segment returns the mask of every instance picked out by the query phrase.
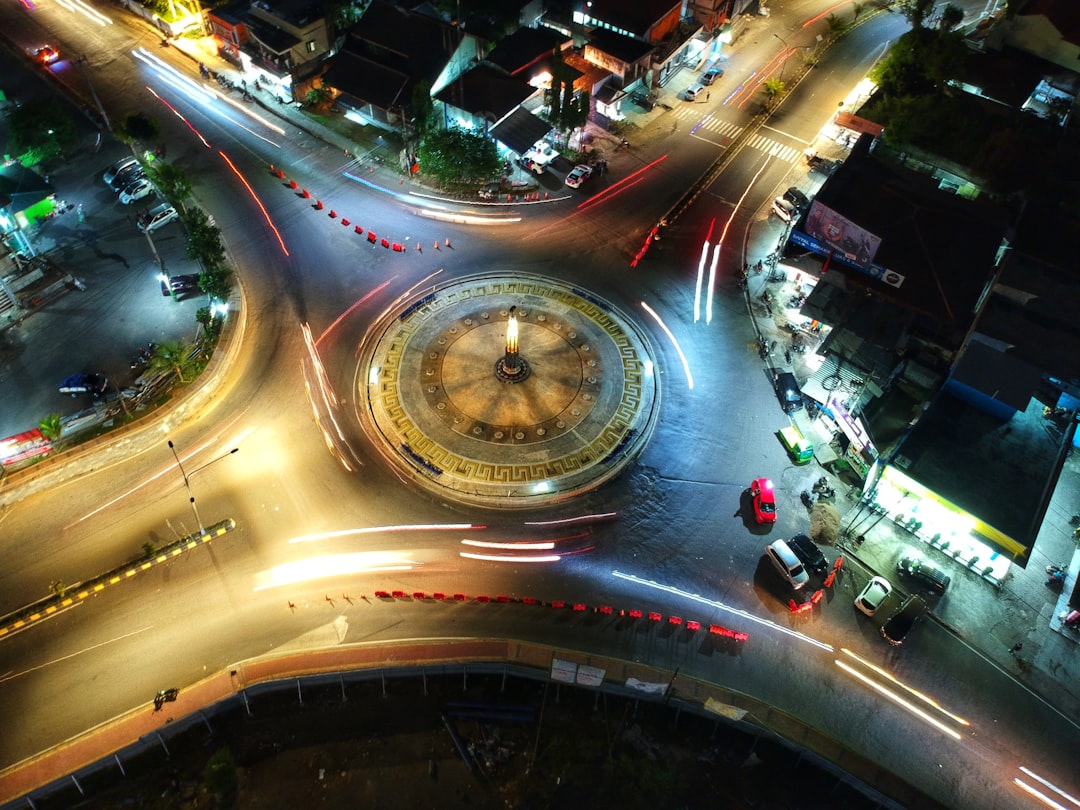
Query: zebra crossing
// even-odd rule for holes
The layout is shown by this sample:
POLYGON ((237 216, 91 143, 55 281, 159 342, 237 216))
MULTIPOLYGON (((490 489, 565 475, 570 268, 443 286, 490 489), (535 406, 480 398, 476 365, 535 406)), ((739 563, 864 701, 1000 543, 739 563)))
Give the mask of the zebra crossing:
MULTIPOLYGON (((778 142, 762 135, 758 134, 751 137, 746 144, 750 147, 772 156, 779 160, 790 163, 794 163, 804 156, 800 150, 778 142)), ((692 132, 700 132, 704 130, 718 135, 722 137, 735 138, 743 131, 743 127, 730 122, 714 118, 709 119, 693 127, 692 132)), ((681 110, 676 113, 677 118, 685 120, 696 118, 697 114, 691 110, 681 110)))

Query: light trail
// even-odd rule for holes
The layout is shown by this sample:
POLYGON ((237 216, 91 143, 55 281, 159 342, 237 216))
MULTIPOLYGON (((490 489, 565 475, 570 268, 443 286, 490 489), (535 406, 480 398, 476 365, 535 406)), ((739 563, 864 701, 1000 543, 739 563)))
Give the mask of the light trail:
POLYGON ((227 164, 248 191, 251 196, 261 211, 268 225, 271 229, 276 237, 282 251, 288 257, 290 254, 283 241, 281 235, 273 223, 263 204, 251 186, 232 162, 225 153, 219 150, 219 154, 227 164))
POLYGON ((957 741, 961 740, 961 734, 948 727, 906 699, 882 685, 875 682, 865 675, 856 671, 852 667, 838 659, 834 659, 834 663, 843 670, 891 701, 904 708, 948 736, 957 741))
POLYGON ((720 610, 753 623, 779 632, 829 652, 833 652, 835 648, 831 645, 813 638, 791 629, 754 615, 742 609, 732 607, 718 601, 713 600, 666 585, 615 570, 611 573, 614 577, 668 593, 720 610))
POLYGON ((623 186, 638 178, 646 172, 666 160, 669 154, 665 154, 643 166, 631 173, 625 177, 584 201, 577 206, 578 211, 583 210, 598 202, 605 200, 614 195, 616 192, 621 193, 623 186))
POLYGON ((673 333, 662 320, 658 314, 646 303, 642 300, 641 305, 654 319, 667 336, 672 343, 681 360, 690 390, 694 389, 694 384, 688 361, 673 333))
POLYGON ((468 524, 405 524, 371 527, 355 528, 301 536, 292 538, 287 542, 291 544, 358 535, 384 533, 391 533, 417 531, 455 531, 455 532, 487 529, 486 525, 468 524))
POLYGON ((866 660, 846 648, 841 648, 841 653, 849 656, 866 668, 889 680, 893 684, 901 688, 960 725, 969 726, 970 722, 963 718, 948 711, 927 695, 903 683, 890 673, 866 660))
POLYGON ((706 302, 706 324, 711 323, 713 310, 713 302, 715 285, 716 273, 719 260, 722 242, 718 242, 714 247, 713 258, 710 267, 708 283, 708 296, 706 302))
POLYGON ((359 299, 347 309, 326 328, 315 341, 315 347, 343 320, 372 297, 380 292, 388 286, 393 281, 398 277, 394 275, 359 299))
POLYGON ((618 517, 618 512, 608 512, 554 520, 544 521, 526 521, 523 525, 534 526, 556 525, 597 520, 610 520, 618 517))
POLYGON ((88 19, 102 27, 113 24, 112 20, 91 7, 81 0, 57 0, 58 5, 73 13, 80 13, 88 19))
POLYGON ((483 548, 504 549, 515 550, 519 549, 538 550, 551 550, 555 548, 555 542, 531 542, 527 541, 517 542, 508 542, 478 541, 466 539, 460 540, 463 545, 483 548))
MULTIPOLYGON (((1080 800, 1072 796, 1044 778, 1035 773, 1025 766, 1020 766, 1019 770, 1059 795, 1061 797, 1069 802, 1074 806, 1080 808, 1080 800)), ((1036 796, 1052 807, 1064 810, 1068 809, 1050 799, 1036 789, 1031 788, 1016 777, 1013 781, 1031 794, 1036 796)))
POLYGON ((562 558, 558 555, 532 556, 525 556, 487 555, 477 554, 466 552, 459 552, 459 555, 463 558, 482 561, 497 562, 528 563, 541 563, 558 562, 562 558))
POLYGON ((409 558, 409 553, 387 552, 356 552, 352 553, 310 558, 281 565, 255 574, 255 592, 317 579, 365 573, 378 573, 413 570, 417 565, 409 558))
POLYGON ((1048 807, 1053 808, 1053 810, 1069 810, 1065 806, 1054 800, 1033 786, 1029 785, 1018 777, 1014 777, 1013 783, 1029 795, 1039 800, 1048 807))
POLYGON ((160 102, 165 106, 188 127, 191 132, 202 142, 205 147, 210 148, 212 147, 202 134, 171 104, 157 93, 153 88, 146 86, 146 89, 160 102))
POLYGON ((744 97, 738 102, 737 107, 740 109, 750 100, 756 91, 767 79, 770 73, 783 63, 795 51, 786 47, 781 50, 765 64, 763 68, 756 72, 757 79, 744 89, 744 97))
MULTIPOLYGON (((174 464, 168 464, 158 472, 144 479, 117 496, 78 518, 75 522, 64 527, 65 530, 76 524, 86 520, 109 508, 122 500, 127 498, 158 479, 168 474, 175 474, 176 469, 174 464)), ((181 457, 181 462, 188 461, 196 455, 208 449, 220 441, 222 433, 244 417, 246 413, 241 413, 234 416, 215 434, 181 457)), ((167 433, 169 425, 163 425, 167 433)), ((241 435, 248 435, 249 431, 241 435)))
POLYGON ((707 259, 710 243, 707 238, 703 243, 697 271, 695 289, 693 317, 694 323, 700 322, 700 315, 702 291, 704 280, 704 270, 707 259))
MULTIPOLYGON (((132 52, 135 57, 157 72, 160 78, 174 89, 183 94, 196 103, 204 106, 209 102, 215 99, 233 108, 261 124, 268 129, 280 135, 285 135, 284 129, 245 106, 208 85, 199 84, 144 48, 139 48, 132 52)), ((275 148, 280 148, 280 144, 269 139, 237 120, 217 110, 222 118, 275 148)))
POLYGON ((849 0, 841 0, 841 1, 832 6, 804 22, 801 27, 805 28, 814 23, 826 17, 841 8, 849 4, 849 0))

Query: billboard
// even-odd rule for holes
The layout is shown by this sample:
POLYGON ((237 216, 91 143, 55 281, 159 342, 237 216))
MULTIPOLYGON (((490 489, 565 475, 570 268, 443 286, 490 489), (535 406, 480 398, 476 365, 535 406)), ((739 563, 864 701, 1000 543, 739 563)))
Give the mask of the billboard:
POLYGON ((848 260, 863 269, 869 268, 881 243, 881 239, 815 199, 812 204, 804 226, 805 232, 848 260))

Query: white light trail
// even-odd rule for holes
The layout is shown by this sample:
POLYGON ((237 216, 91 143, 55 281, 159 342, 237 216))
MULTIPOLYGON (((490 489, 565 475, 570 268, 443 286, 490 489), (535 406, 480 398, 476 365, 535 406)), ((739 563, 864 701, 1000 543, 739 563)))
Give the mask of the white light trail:
POLYGON ((841 653, 850 657, 866 668, 887 679, 892 683, 917 698, 960 725, 969 726, 970 722, 963 718, 948 711, 927 695, 903 683, 890 673, 866 660, 846 648, 842 648, 841 653))
POLYGON ((515 550, 521 549, 536 550, 551 550, 555 548, 555 542, 508 542, 478 541, 466 539, 462 539, 460 543, 475 547, 504 549, 515 550))
POLYGON ((504 556, 496 555, 484 555, 465 552, 459 552, 459 555, 464 558, 483 561, 498 562, 527 563, 539 563, 558 562, 562 558, 558 555, 536 556, 524 556, 508 555, 504 556))
POLYGON ((645 302, 641 302, 641 306, 652 316, 671 341, 681 360, 690 390, 694 389, 694 384, 688 361, 673 333, 661 319, 659 315, 645 302))
POLYGON ((741 609, 731 607, 723 603, 681 590, 672 586, 665 585, 616 570, 611 573, 614 577, 662 591, 714 608, 739 617, 745 620, 780 632, 829 652, 833 652, 835 648, 831 645, 765 619, 753 615, 741 609))
MULTIPOLYGON (((1019 770, 1037 781, 1080 809, 1080 800, 1072 796, 1044 778, 1035 773, 1025 766, 1020 766, 1019 770)), ((1061 805, 1054 805, 1059 807, 1061 805)))
POLYGON ((1031 796, 1041 801, 1048 807, 1053 808, 1053 810, 1069 810, 1065 806, 1057 802, 1042 792, 1015 776, 1012 782, 1031 796))
POLYGON ((618 512, 609 512, 607 513, 600 513, 569 518, 551 520, 547 521, 526 521, 523 525, 538 526, 556 525, 599 520, 608 520, 618 518, 618 512))
POLYGON ((708 255, 708 251, 710 243, 707 239, 703 244, 697 272, 695 293, 694 306, 694 322, 697 323, 700 319, 700 299, 701 301, 705 265, 708 255))
POLYGON ((852 667, 838 659, 834 659, 834 663, 843 670, 879 693, 891 701, 895 703, 957 741, 961 740, 961 735, 907 700, 884 686, 875 682, 865 675, 856 671, 852 667))
POLYGON ((113 24, 111 19, 101 14, 81 0, 57 0, 58 4, 69 11, 75 13, 81 13, 91 21, 102 27, 113 24))
POLYGON ((397 552, 356 552, 356 553, 333 555, 311 558, 284 564, 256 574, 254 592, 321 578, 368 573, 412 570, 415 566, 414 562, 408 559, 408 554, 401 555, 397 552))
POLYGON ((485 525, 467 524, 407 524, 373 527, 355 528, 296 537, 289 540, 289 544, 344 537, 354 535, 419 531, 455 531, 455 532, 487 529, 485 525))
POLYGON ((715 280, 722 242, 718 242, 714 248, 713 259, 710 268, 708 284, 708 295, 706 303, 706 324, 711 323, 713 306, 713 294, 715 287, 715 280))
MULTIPOLYGON (((279 135, 285 135, 284 129, 256 112, 253 108, 246 106, 227 96, 210 86, 201 85, 184 75, 152 53, 143 48, 139 48, 132 54, 156 71, 160 77, 176 90, 186 95, 193 100, 205 105, 210 99, 216 99, 230 106, 279 135)), ((222 114, 222 117, 256 137, 275 147, 280 147, 280 144, 270 140, 229 116, 222 114)))

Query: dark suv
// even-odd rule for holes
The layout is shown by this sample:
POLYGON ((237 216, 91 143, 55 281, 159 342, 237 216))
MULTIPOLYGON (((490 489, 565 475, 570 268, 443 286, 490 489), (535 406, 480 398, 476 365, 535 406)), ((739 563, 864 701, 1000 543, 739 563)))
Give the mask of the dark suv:
POLYGON ((802 562, 805 568, 821 576, 825 576, 829 569, 828 562, 819 548, 807 534, 798 533, 787 541, 788 545, 797 558, 802 562))
POLYGON ((792 204, 801 212, 805 212, 809 210, 810 206, 810 200, 803 192, 796 187, 790 187, 783 193, 783 198, 792 204))
POLYGON ((918 557, 907 555, 898 560, 897 571, 909 577, 916 582, 929 589, 940 593, 945 591, 952 580, 949 576, 924 560, 918 557))
POLYGON ((926 611, 925 603, 917 595, 908 597, 902 605, 885 623, 880 629, 881 636, 893 646, 900 646, 916 622, 926 611))

